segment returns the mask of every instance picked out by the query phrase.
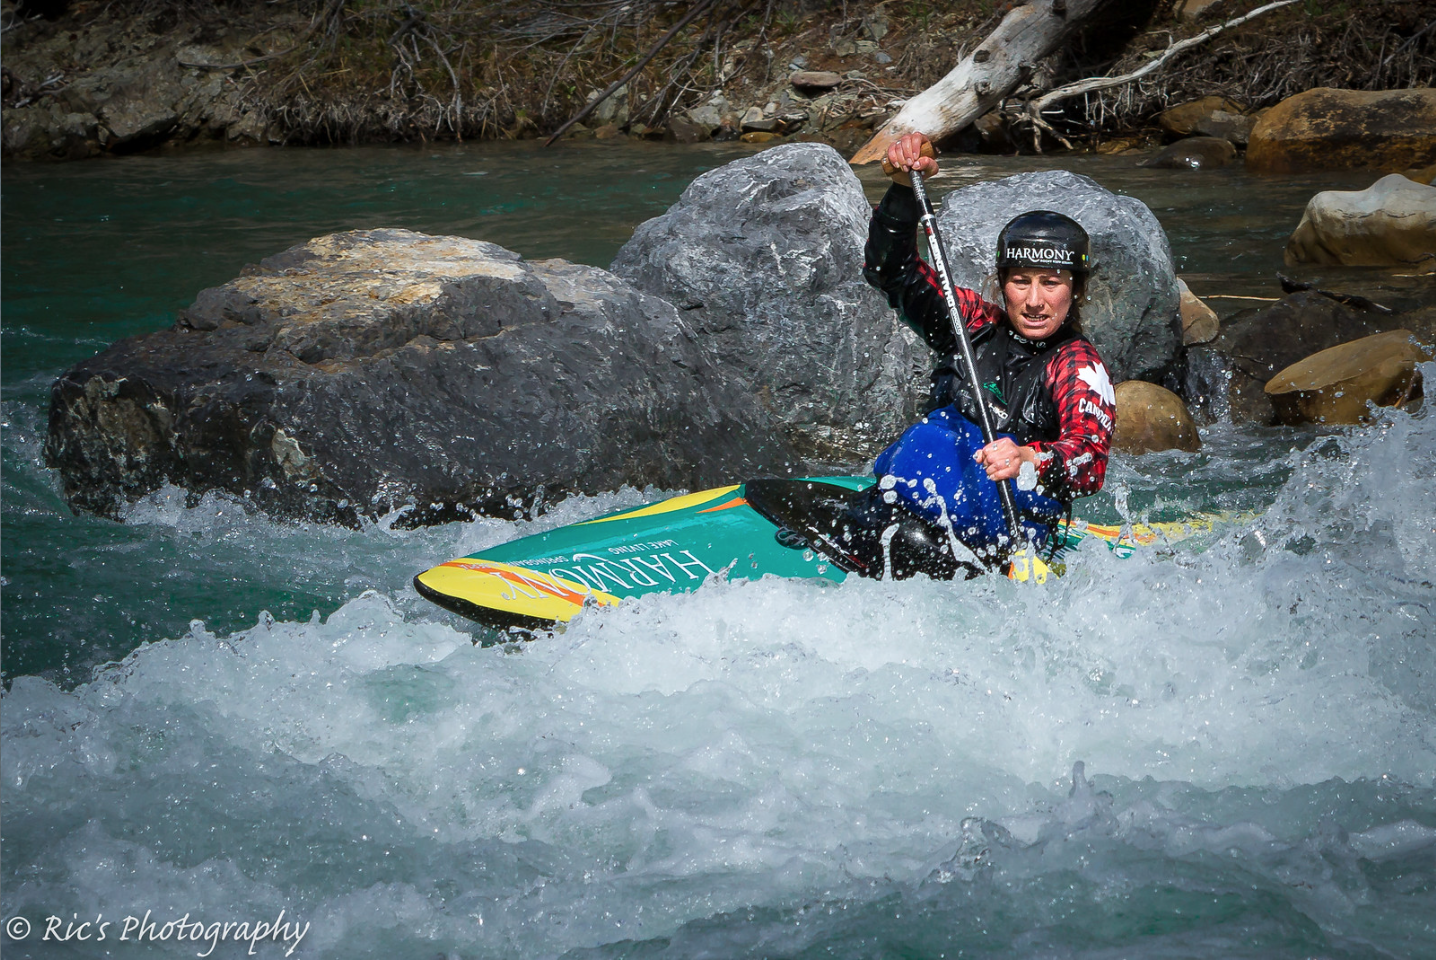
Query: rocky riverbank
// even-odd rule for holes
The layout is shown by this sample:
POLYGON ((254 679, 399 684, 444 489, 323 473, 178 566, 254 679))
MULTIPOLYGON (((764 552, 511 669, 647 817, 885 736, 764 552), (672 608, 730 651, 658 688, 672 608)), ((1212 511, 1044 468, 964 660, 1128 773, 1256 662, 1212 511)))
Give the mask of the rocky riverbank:
MULTIPOLYGON (((990 32, 1010 6, 974 0, 936 6, 874 2, 741 4, 740 0, 705 0, 683 6, 648 0, 595 5, 571 12, 540 1, 466 4, 289 0, 257 5, 220 0, 27 0, 18 4, 4 3, 3 156, 12 159, 65 159, 206 144, 318 144, 476 138, 525 138, 549 134, 624 78, 650 51, 653 57, 565 135, 659 139, 821 140, 848 155, 909 98, 935 81, 990 32)), ((1067 102, 1047 118, 1054 132, 1079 145, 1113 152, 1186 134, 1158 120, 1163 110, 1207 96, 1225 97, 1223 115, 1199 131, 1242 147, 1258 112, 1318 85, 1376 90, 1429 86, 1436 78, 1436 2, 1413 0, 1364 9, 1300 5, 1270 13, 1187 53, 1149 80, 1067 102)), ((1067 49, 1036 66, 1018 99, 1081 77, 1128 72, 1167 47, 1251 6, 1233 1, 1166 3, 1149 0, 1093 20, 1067 49)), ((1059 147, 1051 133, 1035 137, 1012 110, 997 110, 957 135, 949 147, 993 151, 1059 147)))

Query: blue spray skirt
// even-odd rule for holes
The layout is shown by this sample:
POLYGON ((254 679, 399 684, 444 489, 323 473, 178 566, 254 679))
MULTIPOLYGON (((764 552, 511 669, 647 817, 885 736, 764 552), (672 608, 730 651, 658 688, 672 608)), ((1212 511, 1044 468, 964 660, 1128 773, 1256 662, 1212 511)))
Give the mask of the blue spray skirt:
MULTIPOLYGON (((877 458, 873 468, 881 487, 896 494, 897 498, 916 513, 944 527, 949 523, 956 537, 975 550, 1000 544, 1008 535, 997 484, 988 477, 985 470, 973 457, 984 445, 980 429, 963 416, 953 405, 935 410, 909 429, 877 458)), ((1045 543, 1055 523, 1067 512, 1063 503, 1032 490, 1019 490, 1014 482, 1011 492, 1030 543, 1045 543)), ((1010 434, 997 434, 1015 440, 1010 434)))

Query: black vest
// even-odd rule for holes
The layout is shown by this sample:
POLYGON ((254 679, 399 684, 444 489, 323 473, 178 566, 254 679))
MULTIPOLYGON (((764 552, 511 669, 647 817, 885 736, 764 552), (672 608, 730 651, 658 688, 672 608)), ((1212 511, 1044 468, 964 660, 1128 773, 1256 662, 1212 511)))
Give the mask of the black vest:
MULTIPOLYGON (((1060 434, 1060 423, 1055 403, 1044 382, 1046 364, 1056 350, 1069 340, 1086 340, 1066 323, 1046 341, 1032 341, 1017 335, 1006 322, 997 322, 978 332, 972 339, 979 379, 995 432, 1013 434, 1018 444, 1056 440, 1060 434)), ((953 354, 932 373, 932 410, 952 404, 973 423, 980 424, 980 417, 959 357, 953 354)))

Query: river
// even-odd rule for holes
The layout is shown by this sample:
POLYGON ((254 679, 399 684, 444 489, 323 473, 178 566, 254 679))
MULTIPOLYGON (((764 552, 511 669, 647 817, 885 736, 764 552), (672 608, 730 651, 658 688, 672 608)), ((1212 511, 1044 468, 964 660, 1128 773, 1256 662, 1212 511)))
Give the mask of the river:
MULTIPOLYGON (((750 151, 748 147, 592 143, 262 150, 6 168, 3 184, 3 666, 3 918, 33 925, 23 940, 7 925, 7 957, 247 955, 237 930, 180 942, 197 922, 308 923, 295 957, 1436 957, 1436 416, 1391 411, 1368 427, 1317 430, 1210 425, 1201 453, 1115 457, 1106 489, 1078 512, 1102 520, 1222 516, 1212 534, 1126 560, 1084 548, 1065 579, 1041 589, 1011 583, 733 582, 589 613, 560 633, 525 644, 474 645, 483 631, 418 599, 409 579, 437 561, 659 495, 631 489, 567 500, 535 522, 485 520, 413 531, 273 522, 226 498, 165 490, 130 507, 123 523, 70 514, 42 457, 49 384, 60 371, 124 335, 165 327, 198 291, 287 246, 336 229, 393 226, 493 240, 532 258, 558 256, 605 267, 637 223, 664 210, 695 175, 750 151), (44 940, 48 917, 84 927, 88 939, 44 940)), ((1364 173, 1259 180, 1238 169, 1195 173, 1139 169, 1130 157, 956 157, 934 188, 1063 165, 1147 202, 1167 229, 1180 271, 1197 293, 1276 298, 1282 246, 1312 191, 1367 186, 1364 173)), ((1326 270, 1323 285, 1401 304, 1424 294, 1410 279, 1326 270)), ((256 956, 283 956, 290 942, 256 945, 256 956)), ((1224 315, 1259 301, 1213 299, 1224 315)))

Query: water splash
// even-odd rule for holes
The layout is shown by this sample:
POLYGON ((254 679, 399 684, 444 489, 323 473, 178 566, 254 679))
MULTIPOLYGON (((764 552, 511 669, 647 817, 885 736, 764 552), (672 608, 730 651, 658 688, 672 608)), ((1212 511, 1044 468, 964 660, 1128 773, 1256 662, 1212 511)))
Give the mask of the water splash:
MULTIPOLYGON (((197 623, 182 637, 146 645, 73 692, 24 676, 3 699, 7 912, 130 911, 158 899, 218 915, 286 908, 312 922, 316 955, 387 956, 450 950, 469 956, 548 956, 620 942, 671 938, 670 952, 768 955, 824 949, 856 957, 915 936, 1002 955, 1048 956, 1071 936, 1070 956, 1145 942, 1151 955, 1362 955, 1367 940, 1401 953, 1429 899, 1430 828, 1436 827, 1436 704, 1431 693, 1432 549, 1436 430, 1431 417, 1391 414, 1372 427, 1335 433, 1288 457, 1289 477, 1260 519, 1226 524, 1206 543, 1118 560, 1098 545, 1081 549, 1068 576, 1042 589, 990 578, 967 582, 716 582, 687 597, 652 596, 587 615, 537 642, 475 648, 471 633, 415 604, 405 588, 360 594, 325 619, 259 622, 224 637, 197 623)), ((223 536, 224 523, 161 498, 139 508, 135 521, 223 536)), ((460 550, 497 532, 471 527, 429 535, 460 550)))

